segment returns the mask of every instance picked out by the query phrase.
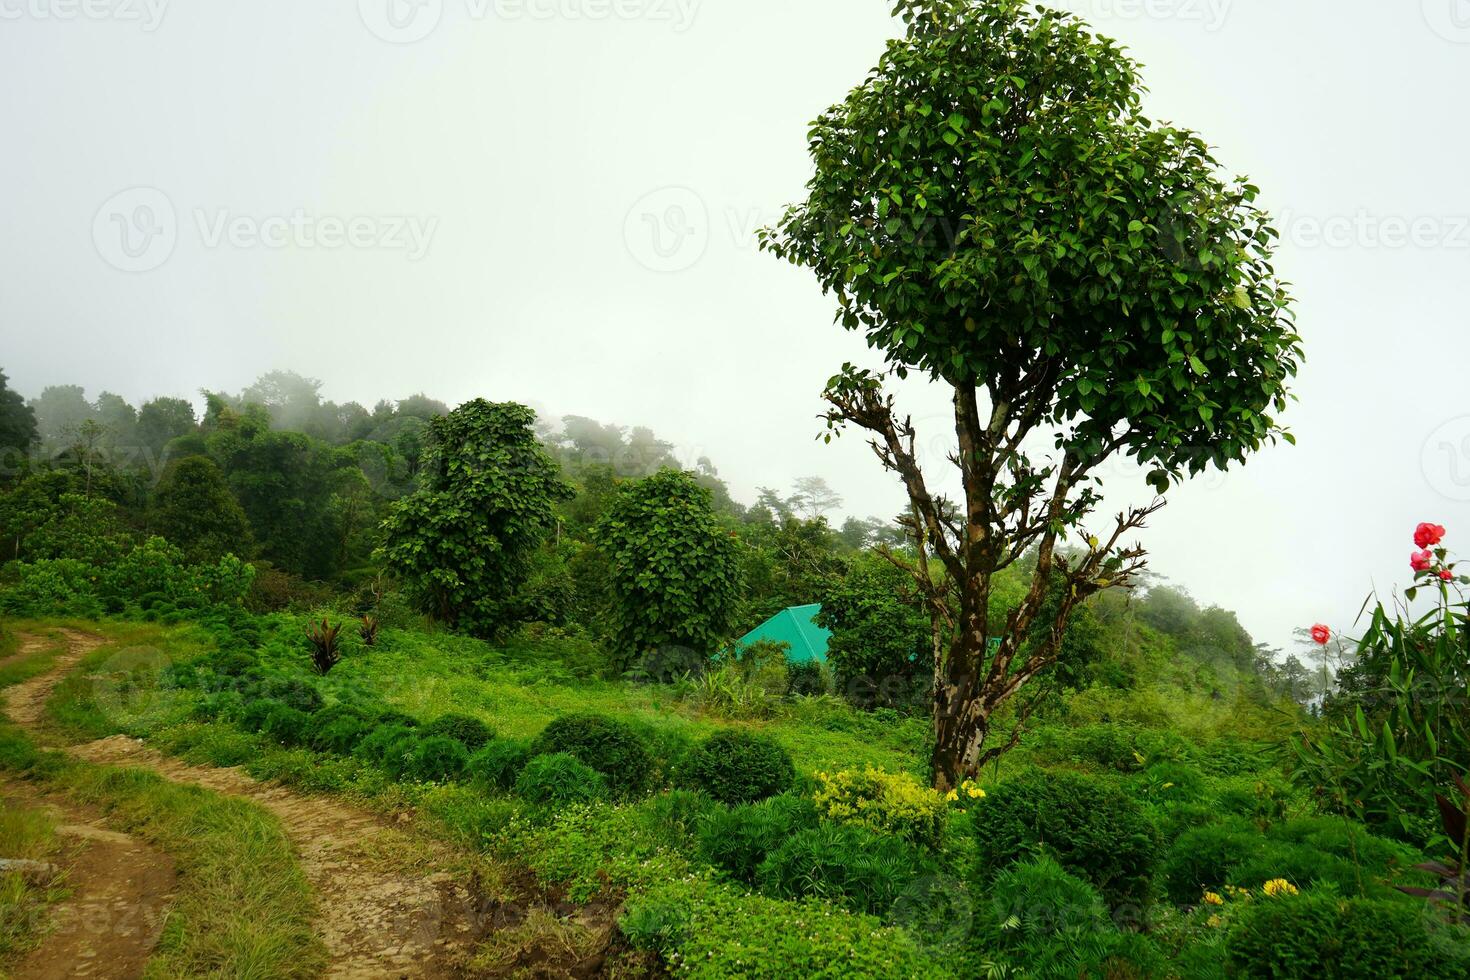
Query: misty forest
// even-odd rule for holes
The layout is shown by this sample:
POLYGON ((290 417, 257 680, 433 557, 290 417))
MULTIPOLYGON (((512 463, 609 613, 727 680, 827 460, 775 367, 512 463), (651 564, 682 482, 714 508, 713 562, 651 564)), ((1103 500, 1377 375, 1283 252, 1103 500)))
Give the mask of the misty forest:
POLYGON ((866 78, 811 123, 806 192, 759 232, 753 248, 803 277, 876 358, 808 381, 824 415, 789 420, 814 440, 801 479, 739 474, 661 437, 656 420, 549 416, 491 389, 467 400, 385 389, 374 404, 332 402, 333 370, 286 363, 238 391, 200 375, 189 389, 137 400, 80 385, 60 358, 47 385, 0 381, 0 975, 193 977, 1202 978, 1470 978, 1470 655, 1464 587, 1445 513, 1403 528, 1404 570, 1348 629, 1305 621, 1289 643, 1257 642, 1236 615, 1149 562, 1149 522, 1191 478, 1244 466, 1263 448, 1293 445, 1294 379, 1309 353, 1256 186, 1224 175, 1204 137, 1143 115, 1144 67, 1080 18, 1009 0, 901 0, 897 33, 866 78), (824 455, 854 442, 900 507, 857 517, 824 455), (910 416, 902 393, 916 382, 942 394, 946 417, 910 416), (937 463, 920 450, 938 438, 953 446, 937 463))

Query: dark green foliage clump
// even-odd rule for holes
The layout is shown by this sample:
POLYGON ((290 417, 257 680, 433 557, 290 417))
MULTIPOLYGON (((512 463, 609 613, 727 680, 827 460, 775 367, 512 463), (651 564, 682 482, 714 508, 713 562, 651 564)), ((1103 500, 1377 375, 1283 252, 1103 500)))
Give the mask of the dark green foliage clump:
POLYGON ((528 761, 518 777, 515 788, 518 795, 530 803, 543 806, 590 802, 606 796, 606 788, 602 775, 567 752, 536 756, 528 761))
POLYGON ((784 794, 753 805, 713 808, 700 823, 697 832, 699 851, 702 858, 734 879, 749 885, 755 884, 758 869, 767 856, 799 831, 815 827, 818 822, 818 813, 812 801, 806 796, 784 794))
POLYGON ((344 714, 315 729, 311 737, 311 747, 320 752, 337 755, 350 755, 370 730, 368 721, 350 714, 344 714))
POLYGON ((306 713, 284 704, 278 704, 267 713, 261 724, 259 732, 278 744, 290 747, 300 744, 310 719, 306 713))
POLYGON ((1169 849, 1162 863, 1161 871, 1168 898, 1177 905, 1196 904, 1206 889, 1215 890, 1229 881, 1232 869, 1257 857, 1264 851, 1266 842, 1258 828, 1241 818, 1228 818, 1218 822, 1190 829, 1181 834, 1169 849))
POLYGON ((281 703, 270 700, 258 698, 247 702, 241 712, 239 719, 239 727, 249 732, 259 732, 264 724, 267 717, 281 703))
POLYGON ((425 737, 442 736, 456 739, 472 752, 479 750, 494 738, 495 734, 491 728, 478 718, 457 714, 448 714, 438 718, 423 727, 421 732, 425 737))
POLYGON ((522 770, 532 755, 529 743, 517 740, 495 739, 473 755, 467 764, 466 775, 470 780, 488 789, 507 791, 513 788, 522 770))
POLYGON ((808 896, 829 900, 863 913, 882 914, 889 912, 900 895, 918 878, 935 870, 919 850, 891 836, 880 835, 857 826, 825 823, 796 833, 774 850, 758 868, 757 881, 761 890, 772 897, 794 899, 808 896))
POLYGON ((718 801, 730 804, 752 803, 782 793, 791 786, 796 774, 790 755, 778 742, 768 736, 741 730, 729 730, 711 736, 692 750, 679 768, 680 782, 688 788, 703 791, 718 801))
POLYGON ((1153 874, 1158 860, 1159 841, 1156 828, 1138 804, 1116 785, 1101 778, 1063 772, 1051 773, 1033 770, 1007 780, 972 810, 977 853, 976 867, 982 888, 1009 864, 1039 850, 1052 856, 1064 869, 1094 884, 1111 905, 1147 905, 1151 899, 1153 874))
POLYGON ((414 736, 413 730, 404 726, 391 724, 374 727, 364 736, 354 749, 355 756, 387 770, 391 769, 390 754, 407 740, 412 740, 414 736))
POLYGON ((638 732, 623 722, 597 714, 582 713, 563 716, 552 721, 532 743, 532 755, 570 754, 606 777, 607 787, 620 795, 634 795, 646 789, 653 771, 654 760, 645 741, 638 732))
POLYGON ((408 757, 403 774, 412 779, 422 782, 446 782, 457 779, 463 774, 469 759, 469 754, 464 744, 454 739, 442 736, 419 737, 416 745, 408 757))
POLYGON ((1470 948, 1450 924, 1434 922, 1412 903, 1306 894, 1251 903, 1231 928, 1225 946, 1232 977, 1270 977, 1279 980, 1355 980, 1369 978, 1392 980, 1461 980, 1470 974, 1470 948))

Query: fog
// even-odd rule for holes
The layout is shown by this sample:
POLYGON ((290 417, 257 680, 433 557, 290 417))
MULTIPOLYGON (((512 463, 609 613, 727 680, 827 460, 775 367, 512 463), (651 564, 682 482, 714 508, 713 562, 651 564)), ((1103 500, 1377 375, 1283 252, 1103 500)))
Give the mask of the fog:
MULTIPOLYGON (((847 514, 895 514, 904 497, 858 437, 820 444, 821 387, 845 360, 877 365, 859 337, 842 333, 812 276, 757 251, 754 232, 799 196, 808 172, 806 123, 860 80, 896 29, 884 0, 375 0, 321 4, 266 0, 237 4, 149 0, 0 0, 0 160, 1 366, 27 397, 54 383, 116 392, 131 400, 241 388, 280 367, 323 379, 326 398, 367 403, 421 391, 452 404, 476 396, 527 402, 551 419, 569 413, 652 428, 690 462, 709 456, 738 499, 818 473, 843 495, 847 514)), ((1201 131, 1229 171, 1251 175, 1284 236, 1276 267, 1292 284, 1308 358, 1287 421, 1300 445, 1269 448, 1239 469, 1180 487, 1143 537, 1157 570, 1205 601, 1234 609, 1257 639, 1286 646, 1294 628, 1320 621, 1347 630, 1369 589, 1408 582, 1409 532, 1422 519, 1449 525, 1451 548, 1470 530, 1470 349, 1463 341, 1470 296, 1470 102, 1470 7, 1462 1, 1098 0, 1071 4, 1144 62, 1152 115, 1201 131)), ((911 381, 900 389, 936 472, 947 446, 944 391, 911 381)), ((1139 475, 1117 467, 1107 481, 1110 508, 1148 498, 1139 475)))

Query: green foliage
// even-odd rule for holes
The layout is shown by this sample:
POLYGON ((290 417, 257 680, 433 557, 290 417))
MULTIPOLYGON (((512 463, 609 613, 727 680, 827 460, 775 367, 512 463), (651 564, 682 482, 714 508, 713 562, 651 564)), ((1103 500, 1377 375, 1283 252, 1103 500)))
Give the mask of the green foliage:
POLYGON ((698 825, 696 832, 700 857, 735 880, 751 885, 755 884, 757 871, 768 855, 799 831, 814 828, 820 817, 809 798, 792 794, 784 794, 758 803, 730 808, 717 807, 709 811, 698 825))
POLYGON ((622 485, 603 519, 594 527, 594 541, 610 562, 608 582, 614 635, 628 667, 635 661, 652 663, 665 673, 679 673, 704 663, 729 636, 741 583, 733 539, 721 527, 712 510, 710 492, 688 474, 674 470, 664 470, 648 478, 622 485))
POLYGON ((1258 828, 1241 818, 1230 818, 1185 831, 1170 847, 1160 869, 1166 892, 1171 901, 1183 905, 1197 903, 1206 889, 1215 890, 1229 881, 1232 870, 1264 853, 1266 842, 1258 828))
POLYGON ((426 737, 443 736, 457 740, 473 753, 482 748, 494 738, 495 734, 491 728, 478 718, 457 714, 446 714, 422 727, 421 734, 426 737))
POLYGON ((565 752, 536 756, 528 761, 516 779, 515 788, 517 795, 534 805, 557 806, 591 802, 606 796, 606 788, 602 774, 588 766, 572 755, 565 752))
POLYGON ((863 827, 880 834, 892 835, 916 845, 936 849, 941 845, 948 819, 948 812, 942 795, 905 774, 892 774, 870 767, 861 771, 843 771, 835 774, 819 773, 817 789, 814 798, 818 811, 826 818, 863 827))
POLYGON ((1402 980, 1431 980, 1465 977, 1470 970, 1470 947, 1447 926, 1437 927, 1411 904, 1400 901, 1346 899, 1323 893, 1254 901, 1240 915, 1228 934, 1225 947, 1232 976, 1269 977, 1279 980, 1345 980, 1368 977, 1402 980))
POLYGON ((882 835, 854 825, 827 823, 797 832, 769 854, 757 871, 757 883, 763 892, 774 897, 788 898, 813 897, 832 901, 862 913, 886 915, 898 899, 917 879, 936 870, 920 851, 899 838, 882 835))
POLYGON ((249 558, 253 543, 249 523, 244 511, 234 497, 219 467, 207 457, 194 456, 178 460, 167 467, 153 495, 150 517, 151 528, 180 548, 188 561, 195 563, 215 562, 230 553, 249 558))
POLYGON ((923 700, 933 676, 932 635, 928 613, 918 604, 911 575, 875 554, 864 554, 855 560, 845 576, 824 592, 817 624, 832 631, 827 653, 839 689, 860 705, 907 706, 923 700))
POLYGON ((484 746, 469 759, 466 769, 466 778, 488 789, 505 792, 513 788, 522 770, 531 757, 530 743, 521 740, 495 739, 484 746))
POLYGON ((579 713, 562 716, 550 722, 533 743, 531 749, 533 755, 570 754, 606 777, 608 787, 619 795, 637 795, 648 787, 654 769, 654 760, 644 738, 630 726, 625 723, 603 715, 579 713))
POLYGON ((430 422, 431 439, 423 459, 419 489, 395 504, 384 526, 385 540, 379 555, 388 568, 401 578, 422 609, 449 625, 479 635, 499 634, 519 619, 518 590, 530 573, 532 556, 555 523, 554 504, 571 496, 571 489, 561 481, 556 464, 541 447, 534 432, 535 413, 523 406, 474 400, 430 422))
POLYGON ((701 742, 685 759, 680 769, 680 780, 687 788, 703 791, 718 801, 729 804, 751 803, 779 794, 789 788, 795 777, 795 770, 789 754, 775 739, 753 732, 733 729, 718 733, 701 742))
POLYGON ((37 425, 34 411, 27 405, 21 395, 9 387, 4 373, 0 370, 0 456, 4 461, 4 472, 13 472, 19 461, 27 456, 38 439, 37 425))
POLYGON ((1152 878, 1159 855, 1158 832, 1146 814, 1128 794, 1109 781, 1079 774, 1030 770, 1007 780, 971 809, 977 852, 977 870, 982 887, 1009 864, 1037 850, 1052 856, 1062 867, 1095 885, 1111 905, 1148 906, 1152 896, 1152 878))
POLYGON ((400 747, 407 751, 413 748, 414 730, 403 725, 389 724, 382 724, 368 731, 361 739, 353 751, 354 756, 389 771, 399 769, 404 764, 401 753, 396 753, 400 747))
POLYGON ((367 721, 361 717, 348 713, 344 713, 330 719, 318 721, 318 716, 313 716, 312 730, 309 735, 309 744, 315 751, 337 755, 351 755, 371 730, 367 721))
POLYGON ((469 761, 469 754, 464 744, 453 738, 425 734, 420 736, 407 761, 403 774, 412 779, 422 782, 445 782, 459 778, 463 773, 469 761))
POLYGON ((284 704, 278 704, 267 713, 260 726, 260 733, 277 744, 289 747, 301 744, 310 719, 306 713, 284 704))

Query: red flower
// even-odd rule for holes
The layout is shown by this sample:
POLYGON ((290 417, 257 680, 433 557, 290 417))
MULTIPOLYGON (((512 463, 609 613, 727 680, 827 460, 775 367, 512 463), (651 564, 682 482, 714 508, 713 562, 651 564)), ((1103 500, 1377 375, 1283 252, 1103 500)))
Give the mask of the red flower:
POLYGON ((1426 549, 1439 544, 1446 533, 1446 529, 1442 526, 1421 522, 1415 530, 1414 539, 1416 546, 1422 549, 1426 549))
POLYGON ((1313 641, 1320 645, 1326 645, 1331 638, 1331 631, 1328 626, 1321 624, 1315 624, 1311 630, 1311 636, 1313 641))
POLYGON ((1454 580, 1454 573, 1448 569, 1440 570, 1439 576, 1444 581, 1449 582, 1454 580))
POLYGON ((1433 555, 1429 550, 1424 550, 1411 555, 1411 568, 1416 572, 1423 572, 1429 570, 1433 563, 1433 555))

